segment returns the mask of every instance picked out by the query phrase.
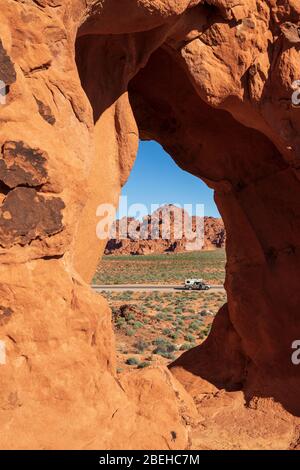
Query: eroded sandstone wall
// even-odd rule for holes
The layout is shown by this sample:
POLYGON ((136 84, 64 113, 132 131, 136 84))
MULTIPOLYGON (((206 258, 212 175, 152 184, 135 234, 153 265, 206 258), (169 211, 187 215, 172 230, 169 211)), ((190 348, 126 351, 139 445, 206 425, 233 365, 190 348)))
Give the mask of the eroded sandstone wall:
POLYGON ((300 109, 291 105, 292 83, 300 79, 299 30, 300 9, 297 1, 227 0, 136 0, 64 0, 0 0, 0 78, 5 84, 6 103, 0 106, 0 263, 0 340, 5 344, 6 362, 0 365, 0 447, 7 448, 228 448, 270 447, 295 448, 299 445, 299 370, 291 362, 291 344, 300 334, 299 300, 299 209, 300 109), (104 245, 96 239, 96 208, 102 201, 116 204, 119 191, 133 165, 139 136, 158 140, 182 168, 202 178, 215 190, 216 201, 224 219, 228 237, 226 286, 229 303, 219 312, 208 340, 199 348, 187 352, 169 370, 152 368, 119 378, 115 375, 114 342, 109 309, 104 299, 93 294, 88 285, 104 245))

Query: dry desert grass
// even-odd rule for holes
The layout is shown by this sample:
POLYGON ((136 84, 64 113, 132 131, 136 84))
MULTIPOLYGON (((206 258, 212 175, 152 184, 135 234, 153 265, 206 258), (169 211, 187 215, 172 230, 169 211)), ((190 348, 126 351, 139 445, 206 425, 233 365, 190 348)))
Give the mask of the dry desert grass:
POLYGON ((145 283, 162 284, 182 284, 186 277, 197 277, 204 278, 208 283, 217 284, 223 283, 225 274, 225 264, 226 260, 224 248, 211 251, 205 251, 178 253, 162 254, 140 255, 136 256, 130 255, 117 256, 113 255, 105 256, 99 264, 98 268, 93 280, 94 283, 103 284, 141 284, 145 283))
POLYGON ((121 373, 125 368, 143 368, 155 363, 166 364, 178 357, 184 351, 200 344, 205 340, 209 332, 214 317, 219 309, 226 301, 226 292, 219 292, 183 291, 172 293, 155 292, 149 293, 127 291, 123 292, 106 292, 102 293, 108 300, 113 312, 113 319, 117 343, 117 351, 118 369, 121 373))

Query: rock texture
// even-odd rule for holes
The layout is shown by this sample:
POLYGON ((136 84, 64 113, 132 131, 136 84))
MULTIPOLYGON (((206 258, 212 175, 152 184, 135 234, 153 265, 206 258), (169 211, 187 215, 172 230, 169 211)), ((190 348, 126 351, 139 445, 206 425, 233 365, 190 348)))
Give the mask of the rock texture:
POLYGON ((208 250, 219 248, 223 248, 225 245, 226 235, 224 225, 221 218, 208 217, 190 216, 182 209, 172 205, 166 205, 155 211, 150 215, 144 217, 142 221, 132 218, 124 218, 113 223, 111 231, 111 237, 108 242, 105 249, 105 254, 124 255, 141 255, 155 253, 178 253, 187 251, 208 250))
POLYGON ((300 5, 297 0, 64 0, 3 0, 0 15, 0 78, 5 84, 1 89, 0 134, 0 340, 5 344, 6 360, 0 359, 0 448, 134 448, 299 448, 300 368, 291 363, 291 343, 300 336, 299 295, 300 267, 299 235, 300 225, 300 110, 291 102, 292 84, 300 79, 299 30, 300 5), (200 347, 185 354, 168 370, 150 369, 117 379, 111 316, 105 301, 91 292, 88 285, 105 245, 96 239, 97 207, 102 202, 115 203, 133 164, 139 138, 158 140, 182 168, 202 178, 215 192, 215 198, 227 230, 227 282, 228 304, 219 312, 208 340, 200 347))

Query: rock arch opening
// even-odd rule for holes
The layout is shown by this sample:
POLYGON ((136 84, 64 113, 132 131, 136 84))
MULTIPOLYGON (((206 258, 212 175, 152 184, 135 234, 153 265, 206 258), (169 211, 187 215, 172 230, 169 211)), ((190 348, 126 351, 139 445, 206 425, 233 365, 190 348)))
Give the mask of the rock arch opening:
POLYGON ((180 169, 159 144, 149 141, 140 143, 138 155, 127 183, 123 188, 117 213, 104 254, 92 282, 108 301, 112 310, 117 352, 117 371, 121 372, 161 364, 168 365, 184 352, 203 342, 208 336, 214 316, 226 301, 226 293, 223 288, 225 269, 225 230, 213 200, 213 192, 197 178, 180 169), (189 278, 203 279, 204 286, 212 286, 208 291, 190 291, 185 288, 185 280, 189 278))

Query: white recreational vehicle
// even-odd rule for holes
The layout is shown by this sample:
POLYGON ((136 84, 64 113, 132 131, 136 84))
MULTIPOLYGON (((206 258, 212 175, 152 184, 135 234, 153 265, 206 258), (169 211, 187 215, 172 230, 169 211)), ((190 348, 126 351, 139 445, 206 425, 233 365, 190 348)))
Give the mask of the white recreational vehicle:
POLYGON ((210 289, 210 286, 203 281, 203 279, 186 279, 185 282, 185 289, 192 290, 206 290, 210 289))

